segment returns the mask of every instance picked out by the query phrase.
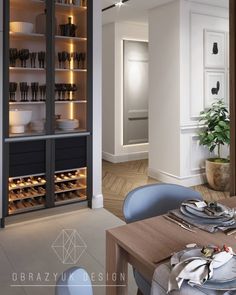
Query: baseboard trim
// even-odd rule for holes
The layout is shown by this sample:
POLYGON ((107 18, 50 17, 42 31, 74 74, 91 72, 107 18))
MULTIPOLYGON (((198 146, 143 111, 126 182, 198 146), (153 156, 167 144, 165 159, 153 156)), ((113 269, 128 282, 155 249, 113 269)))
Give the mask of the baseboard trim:
POLYGON ((157 170, 150 168, 148 170, 148 176, 158 180, 159 181, 167 183, 171 183, 181 185, 188 187, 199 185, 206 183, 206 178, 205 173, 202 173, 188 176, 184 177, 180 177, 160 170, 157 170))
POLYGON ((148 152, 137 152, 128 154, 116 155, 105 152, 102 152, 102 158, 107 161, 113 163, 119 163, 138 160, 148 159, 148 152))
POLYGON ((103 196, 102 194, 98 194, 100 195, 93 196, 92 201, 92 209, 98 209, 103 208, 103 196))

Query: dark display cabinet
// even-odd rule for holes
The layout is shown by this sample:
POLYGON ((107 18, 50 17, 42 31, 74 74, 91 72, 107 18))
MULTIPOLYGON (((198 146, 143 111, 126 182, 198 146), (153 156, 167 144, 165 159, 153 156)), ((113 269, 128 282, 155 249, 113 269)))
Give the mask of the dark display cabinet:
POLYGON ((3 99, 2 103, 3 115, 3 210, 2 227, 7 216, 78 202, 83 202, 91 207, 92 189, 92 47, 92 0, 48 0, 44 1, 36 0, 5 0, 4 4, 3 35, 3 99))

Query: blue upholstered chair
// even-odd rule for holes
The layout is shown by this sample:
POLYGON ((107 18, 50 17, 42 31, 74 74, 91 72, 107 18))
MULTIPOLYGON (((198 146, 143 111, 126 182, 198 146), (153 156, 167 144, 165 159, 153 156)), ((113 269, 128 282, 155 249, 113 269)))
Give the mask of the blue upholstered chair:
MULTIPOLYGON (((171 184, 152 184, 137 188, 130 192, 128 194, 124 202, 123 208, 123 212, 126 223, 130 223, 148 218, 149 218, 167 213, 170 210, 178 208, 183 201, 191 199, 197 199, 202 200, 201 194, 191 189, 182 186, 171 184)), ((141 274, 134 270, 134 275, 138 288, 138 294, 150 295, 151 287, 151 282, 148 282, 141 274)))
POLYGON ((93 295, 92 285, 89 276, 83 268, 73 267, 63 272, 63 273, 60 277, 57 282, 56 287, 55 295, 93 295))

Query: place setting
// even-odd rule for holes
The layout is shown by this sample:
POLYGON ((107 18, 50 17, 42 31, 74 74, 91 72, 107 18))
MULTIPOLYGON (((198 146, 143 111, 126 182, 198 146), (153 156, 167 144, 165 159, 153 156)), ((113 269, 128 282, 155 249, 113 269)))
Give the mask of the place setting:
MULTIPOLYGON (((154 262, 157 266, 154 273, 152 283, 152 291, 151 295, 159 294, 158 291, 161 286, 169 294, 180 294, 185 295, 192 294, 227 295, 236 294, 236 255, 234 245, 223 245, 219 246, 221 243, 219 239, 219 245, 198 245, 197 242, 186 246, 185 248, 179 248, 163 259, 154 262)), ((236 234, 236 229, 235 210, 224 205, 218 202, 211 202, 195 200, 183 201, 178 209, 171 210, 162 217, 187 231, 191 232, 197 235, 197 228, 212 234, 222 231, 227 235, 236 234)))
POLYGON ((226 245, 220 246, 215 246, 211 245, 202 247, 192 244, 185 247, 187 248, 173 254, 168 261, 162 264, 157 267, 153 276, 151 295, 160 294, 156 291, 159 290, 159 286, 166 290, 167 294, 184 294, 182 295, 193 294, 210 294, 224 295, 235 294, 236 290, 236 261, 235 257, 236 255, 232 247, 226 245))
POLYGON ((206 231, 210 233, 214 233, 220 230, 224 232, 225 234, 230 235, 236 233, 236 229, 235 210, 228 207, 217 202, 211 202, 195 200, 190 200, 182 203, 180 208, 170 211, 162 217, 180 226, 184 229, 191 232, 196 232, 196 228, 206 231))

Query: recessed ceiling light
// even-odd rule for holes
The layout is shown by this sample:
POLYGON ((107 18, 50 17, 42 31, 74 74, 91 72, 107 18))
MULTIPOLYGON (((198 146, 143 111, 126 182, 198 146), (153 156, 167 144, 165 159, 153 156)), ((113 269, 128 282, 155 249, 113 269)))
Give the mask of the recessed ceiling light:
POLYGON ((122 0, 118 2, 115 4, 115 6, 120 7, 125 4, 123 2, 122 0))
POLYGON ((121 1, 117 2, 116 3, 102 9, 102 12, 106 11, 112 8, 118 7, 119 8, 122 6, 124 6, 126 2, 131 1, 129 0, 119 0, 121 1))

